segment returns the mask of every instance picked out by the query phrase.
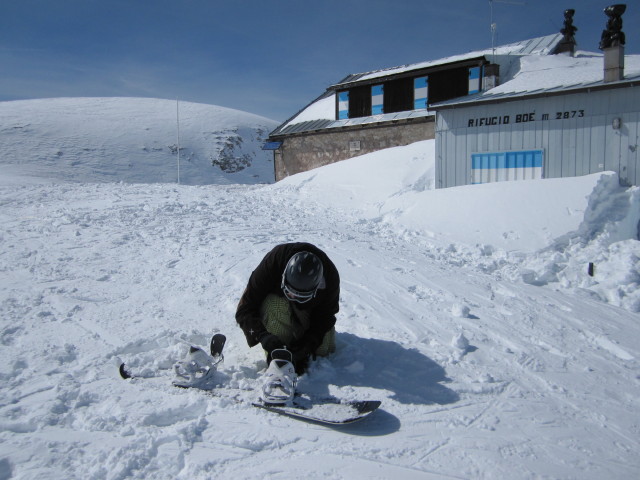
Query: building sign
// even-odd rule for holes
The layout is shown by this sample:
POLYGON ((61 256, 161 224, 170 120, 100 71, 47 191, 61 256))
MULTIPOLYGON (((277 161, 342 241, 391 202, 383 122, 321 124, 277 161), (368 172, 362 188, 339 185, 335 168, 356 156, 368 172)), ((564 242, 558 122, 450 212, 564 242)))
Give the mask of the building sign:
POLYGON ((559 112, 539 114, 535 112, 530 112, 513 115, 502 115, 487 117, 482 117, 468 118, 467 127, 478 127, 525 123, 537 121, 548 121, 552 119, 559 120, 577 118, 581 118, 585 116, 585 110, 579 110, 561 111, 559 112))

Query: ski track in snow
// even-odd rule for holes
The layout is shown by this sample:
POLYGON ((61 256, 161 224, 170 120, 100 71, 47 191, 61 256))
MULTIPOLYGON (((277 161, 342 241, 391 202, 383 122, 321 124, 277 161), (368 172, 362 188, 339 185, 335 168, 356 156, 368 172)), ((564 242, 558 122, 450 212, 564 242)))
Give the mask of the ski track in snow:
POLYGON ((402 232, 389 223, 302 199, 293 189, 271 187, 79 184, 31 185, 1 186, 1 306, 0 478, 124 479, 263 478, 636 478, 640 468, 636 453, 640 448, 637 314, 593 299, 507 279, 496 265, 500 260, 479 251, 441 244, 426 234, 402 232), (300 389, 350 398, 382 399, 382 409, 360 424, 336 430, 283 418, 234 401, 170 387, 170 367, 193 344, 206 346, 212 332, 227 334, 226 359, 218 375, 246 396, 265 364, 259 349, 249 350, 234 319, 235 306, 250 273, 265 253, 278 242, 311 241, 327 251, 337 265, 343 280, 336 355, 316 362, 300 383, 300 389), (143 374, 159 374, 161 378, 125 382, 116 377, 118 357, 143 374))

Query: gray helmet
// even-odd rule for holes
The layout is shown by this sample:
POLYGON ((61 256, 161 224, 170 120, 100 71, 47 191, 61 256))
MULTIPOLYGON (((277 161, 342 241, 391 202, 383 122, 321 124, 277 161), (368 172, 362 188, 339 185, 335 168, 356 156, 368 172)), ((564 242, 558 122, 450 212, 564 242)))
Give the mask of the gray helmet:
POLYGON ((283 273, 282 282, 282 289, 286 296, 291 300, 301 303, 307 302, 314 297, 323 276, 323 266, 321 260, 314 254, 310 252, 304 251, 293 255, 288 262, 283 273))

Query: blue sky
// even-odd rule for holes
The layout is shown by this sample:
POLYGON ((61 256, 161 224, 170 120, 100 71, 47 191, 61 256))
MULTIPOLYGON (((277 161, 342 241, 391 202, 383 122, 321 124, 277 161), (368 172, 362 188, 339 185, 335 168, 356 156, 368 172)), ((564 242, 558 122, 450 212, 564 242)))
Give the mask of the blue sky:
MULTIPOLYGON (((489 0, 62 0, 0 0, 0 101, 65 96, 127 96, 167 98, 226 106, 284 121, 347 74, 441 58, 491 46, 489 0)), ((596 0, 493 0, 493 19, 497 26, 497 45, 555 33, 562 27, 564 9, 574 7, 579 49, 597 52, 600 35, 606 24, 603 8, 615 2, 596 0)), ((627 1, 627 11, 623 17, 627 54, 640 54, 640 3, 627 1)))

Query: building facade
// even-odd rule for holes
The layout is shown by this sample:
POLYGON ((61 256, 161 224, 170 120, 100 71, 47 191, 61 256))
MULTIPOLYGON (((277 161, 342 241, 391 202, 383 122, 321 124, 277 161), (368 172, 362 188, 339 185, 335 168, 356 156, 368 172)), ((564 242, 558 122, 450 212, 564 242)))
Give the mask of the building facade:
POLYGON ((509 72, 521 56, 528 55, 550 55, 556 50, 562 36, 556 34, 484 51, 474 52, 434 61, 351 75, 328 88, 326 92, 270 133, 265 149, 273 150, 276 181, 291 175, 381 149, 400 146, 435 138, 435 111, 431 109, 431 105, 452 99, 473 96, 496 84, 499 69, 509 72))
POLYGON ((557 57, 544 59, 527 57, 520 58, 518 73, 503 84, 484 91, 471 98, 461 98, 443 102, 432 107, 437 111, 436 156, 436 186, 440 188, 468 184, 529 179, 572 177, 607 171, 617 172, 621 186, 640 185, 640 168, 638 150, 640 131, 640 56, 624 56, 625 35, 622 29, 622 17, 627 5, 617 4, 604 8, 608 20, 597 47, 604 53, 575 52, 574 9, 565 10, 565 21, 557 57))
POLYGON ((638 149, 640 132, 640 75, 620 82, 595 84, 578 88, 563 88, 545 92, 506 95, 502 97, 437 106, 436 147, 436 187, 440 188, 497 181, 580 176, 605 171, 617 171, 622 185, 640 185, 640 169, 638 149))
POLYGON ((436 188, 442 188, 488 182, 577 176, 606 171, 617 172, 622 185, 640 185, 640 169, 638 150, 640 131, 640 55, 625 56, 621 17, 623 4, 605 8, 608 16, 617 20, 608 22, 599 46, 604 53, 575 52, 573 9, 565 10, 565 24, 561 33, 439 60, 347 76, 271 133, 267 149, 274 150, 275 181, 290 175, 378 150, 436 138, 436 188))
POLYGON ((406 145, 426 139, 431 139, 435 137, 435 124, 433 115, 401 119, 387 122, 378 122, 355 126, 349 126, 305 132, 297 135, 290 135, 282 142, 276 142, 274 152, 274 165, 276 182, 288 176, 364 154, 396 146, 406 145))

